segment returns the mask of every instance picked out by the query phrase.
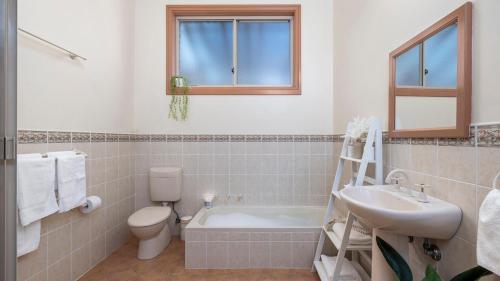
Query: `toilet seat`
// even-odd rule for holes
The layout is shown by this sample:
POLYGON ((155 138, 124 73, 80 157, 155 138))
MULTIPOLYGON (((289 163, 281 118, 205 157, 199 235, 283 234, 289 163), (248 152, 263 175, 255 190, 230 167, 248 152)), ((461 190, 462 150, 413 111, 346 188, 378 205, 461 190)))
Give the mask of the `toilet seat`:
POLYGON ((144 227, 154 225, 166 220, 170 216, 171 212, 171 208, 167 206, 163 207, 146 207, 139 210, 132 214, 128 219, 128 225, 132 227, 144 227))

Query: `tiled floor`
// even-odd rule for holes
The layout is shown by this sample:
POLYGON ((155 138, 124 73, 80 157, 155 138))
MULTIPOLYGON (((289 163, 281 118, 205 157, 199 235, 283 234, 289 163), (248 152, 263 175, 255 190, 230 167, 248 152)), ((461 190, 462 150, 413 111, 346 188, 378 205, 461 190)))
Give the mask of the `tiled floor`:
POLYGON ((133 239, 82 277, 79 281, 170 281, 174 280, 185 281, 191 280, 204 281, 217 281, 221 280, 244 281, 276 281, 280 280, 293 281, 300 281, 319 280, 316 273, 312 273, 308 270, 284 269, 253 269, 231 270, 189 270, 184 268, 184 243, 177 238, 179 237, 174 237, 168 248, 160 255, 151 261, 141 261, 136 258, 137 250, 137 240, 133 239))

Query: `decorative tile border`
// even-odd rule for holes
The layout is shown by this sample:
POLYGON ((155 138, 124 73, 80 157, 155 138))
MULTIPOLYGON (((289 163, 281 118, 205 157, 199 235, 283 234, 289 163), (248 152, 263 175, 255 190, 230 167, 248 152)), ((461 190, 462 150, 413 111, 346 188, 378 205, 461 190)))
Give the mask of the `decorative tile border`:
POLYGON ((438 143, 438 139, 432 138, 413 138, 415 139, 411 139, 411 144, 418 145, 436 145, 438 143))
POLYGON ((262 142, 277 142, 278 140, 278 136, 276 135, 263 135, 262 138, 262 142))
POLYGON ((140 134, 134 134, 136 135, 132 135, 131 140, 133 142, 149 142, 150 140, 150 135, 140 134))
POLYGON ((131 138, 132 137, 128 134, 120 134, 119 137, 119 142, 130 142, 131 138))
POLYGON ((106 142, 118 142, 120 137, 118 134, 106 134, 105 139, 106 142))
POLYGON ((185 142, 197 142, 198 140, 198 135, 182 135, 182 141, 185 142))
POLYGON ((500 124, 496 125, 494 125, 482 126, 478 127, 476 132, 477 138, 477 145, 481 147, 486 147, 493 146, 500 147, 500 124))
POLYGON ((294 136, 292 135, 279 135, 278 138, 278 142, 293 142, 294 140, 294 136))
POLYGON ((23 144, 47 143, 47 132, 45 131, 37 131, 25 130, 21 130, 19 131, 18 132, 18 143, 23 144))
MULTIPOLYGON (((24 130, 18 130, 18 144, 55 143, 67 143, 71 142, 75 143, 94 142, 309 142, 313 143, 318 142, 342 142, 344 138, 344 134, 328 135, 224 135, 177 135, 155 134, 123 134, 107 133, 71 132, 24 130)), ((383 132, 383 144, 404 144, 427 145, 454 146, 473 146, 488 147, 500 147, 500 124, 483 126, 471 127, 471 137, 458 139, 448 138, 390 138, 387 132, 383 132)))
POLYGON ((150 136, 151 143, 152 142, 166 142, 167 138, 166 135, 162 134, 154 134, 150 136))
POLYGON ((295 142, 309 142, 310 138, 308 135, 294 135, 293 140, 295 142))
POLYGON ((106 140, 106 134, 104 133, 91 133, 91 142, 105 142, 106 140))
POLYGON ((81 143, 90 142, 91 138, 91 134, 90 133, 78 132, 73 132, 71 135, 71 142, 74 143, 81 143))
POLYGON ((230 142, 245 142, 245 135, 230 135, 230 142))
POLYGON ((198 137, 198 141, 201 142, 213 142, 214 138, 214 136, 212 135, 199 135, 198 137))
POLYGON ((262 140, 262 136, 260 135, 246 135, 245 137, 245 141, 248 142, 261 142, 262 140))
POLYGON ((48 134, 48 143, 70 143, 71 141, 71 132, 59 132, 49 131, 48 134))
POLYGON ((228 135, 214 135, 213 138, 214 142, 229 142, 230 138, 230 136, 228 135))
POLYGON ((182 135, 167 135, 167 142, 182 142, 182 135))

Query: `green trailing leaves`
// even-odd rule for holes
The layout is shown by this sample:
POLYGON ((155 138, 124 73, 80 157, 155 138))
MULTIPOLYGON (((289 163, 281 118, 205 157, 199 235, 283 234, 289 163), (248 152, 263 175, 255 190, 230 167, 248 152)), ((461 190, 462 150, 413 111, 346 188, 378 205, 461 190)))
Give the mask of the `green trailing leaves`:
POLYGON ((472 268, 456 276, 449 281, 473 281, 478 280, 483 277, 492 274, 492 272, 480 266, 479 266, 472 268))
MULTIPOLYGON (((379 237, 376 237, 376 241, 378 246, 382 253, 385 259, 396 275, 399 281, 413 281, 412 273, 410 268, 404 259, 397 252, 392 246, 385 241, 379 237)), ((454 277, 449 281, 476 281, 480 279, 485 276, 492 274, 492 272, 480 266, 477 266, 466 271, 454 277)), ((426 275, 422 281, 443 281, 436 270, 432 265, 428 265, 426 269, 426 275)))
POLYGON ((169 117, 175 120, 179 120, 186 121, 188 114, 188 109, 189 99, 188 95, 189 87, 187 81, 187 79, 181 76, 173 76, 170 80, 170 94, 172 95, 170 104, 169 109, 169 117))
POLYGON ((382 253, 385 259, 396 275, 400 281, 413 281, 412 273, 410 268, 404 259, 397 252, 392 246, 385 241, 379 237, 376 237, 376 241, 378 246, 382 253))
POLYGON ((431 265, 427 265, 426 271, 426 275, 422 281, 443 281, 437 272, 435 268, 431 265))

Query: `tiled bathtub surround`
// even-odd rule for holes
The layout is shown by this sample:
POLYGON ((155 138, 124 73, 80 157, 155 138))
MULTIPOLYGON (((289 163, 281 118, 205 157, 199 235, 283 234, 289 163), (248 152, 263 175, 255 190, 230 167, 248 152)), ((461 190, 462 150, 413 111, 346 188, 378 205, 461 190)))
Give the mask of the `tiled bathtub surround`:
MULTIPOLYGON (((472 127, 471 138, 459 139, 393 139, 384 143, 385 163, 385 172, 398 168, 404 169, 409 173, 412 183, 427 183, 433 187, 427 192, 431 195, 458 205, 463 210, 463 220, 456 236, 449 241, 436 241, 443 252, 443 259, 437 263, 438 270, 444 279, 448 280, 459 272, 476 265, 476 257, 475 253, 476 245, 477 220, 479 208, 486 195, 491 189, 493 179, 496 173, 500 172, 500 125, 472 127)), ((425 272, 425 265, 432 262, 421 254, 421 240, 414 248, 410 246, 407 253, 412 264, 416 279, 424 278, 419 274, 425 272)))
POLYGON ((222 269, 229 268, 233 269, 238 268, 311 268, 315 247, 317 243, 320 229, 295 229, 285 230, 278 232, 272 229, 223 229, 215 231, 208 231, 190 230, 186 232, 186 267, 191 268, 215 268, 222 269))
POLYGON ((39 249, 18 259, 18 280, 75 280, 126 242, 130 237, 127 221, 128 216, 134 211, 135 197, 133 174, 133 149, 129 135, 101 134, 73 132, 19 131, 18 136, 18 153, 30 153, 77 149, 88 154, 87 167, 87 194, 100 196, 103 200, 103 204, 101 208, 89 215, 82 214, 76 209, 66 213, 52 215, 42 220, 42 234, 39 249))

